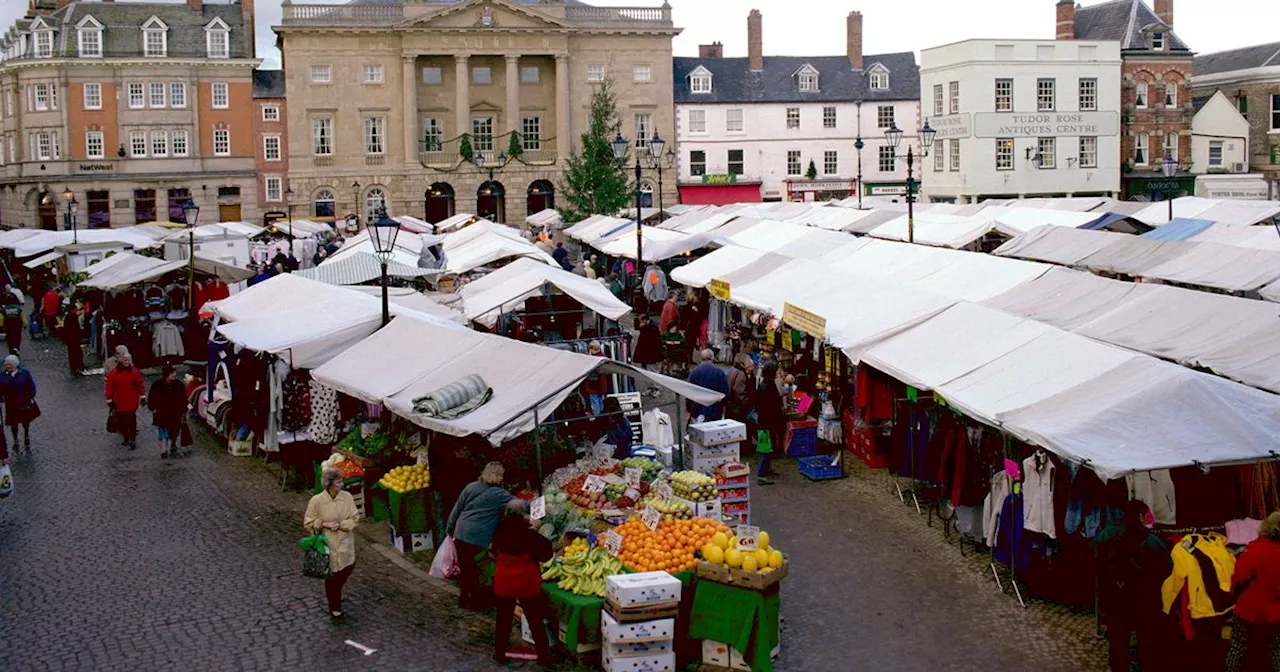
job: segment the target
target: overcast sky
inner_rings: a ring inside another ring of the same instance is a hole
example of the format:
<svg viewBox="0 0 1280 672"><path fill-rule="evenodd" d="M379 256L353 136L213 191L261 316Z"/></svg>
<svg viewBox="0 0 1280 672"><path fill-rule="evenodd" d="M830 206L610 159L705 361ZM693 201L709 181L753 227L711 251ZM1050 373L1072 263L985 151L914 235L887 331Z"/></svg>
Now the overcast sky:
<svg viewBox="0 0 1280 672"><path fill-rule="evenodd" d="M746 15L753 7L763 14L765 55L837 55L845 52L845 15L858 8L864 15L864 52L868 54L918 50L971 38L1053 38L1055 29L1055 0L671 0L676 25L684 29L674 44L675 55L696 56L698 44L723 41L726 56L746 56ZM1280 24L1280 0L1175 0L1175 32L1199 54L1279 40L1275 27ZM266 60L265 67L278 66L271 26L280 22L280 0L257 0L258 53ZM6 28L25 13L26 0L0 0L0 23ZM586 0L591 4L606 6L658 6L661 0ZM1098 4L1098 0L1082 0L1085 6ZM206 0L223 4L230 0ZM327 5L340 0L324 0ZM298 5L309 0L295 0Z"/></svg>

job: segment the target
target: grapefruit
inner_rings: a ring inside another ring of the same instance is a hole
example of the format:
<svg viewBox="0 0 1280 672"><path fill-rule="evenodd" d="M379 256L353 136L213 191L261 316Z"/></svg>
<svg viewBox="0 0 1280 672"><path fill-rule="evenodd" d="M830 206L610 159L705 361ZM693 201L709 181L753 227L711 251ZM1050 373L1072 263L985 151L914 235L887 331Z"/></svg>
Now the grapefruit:
<svg viewBox="0 0 1280 672"><path fill-rule="evenodd" d="M716 564L721 564L725 562L726 558L726 554L724 550L715 544L709 544L707 548L704 552L704 558L709 562Z"/></svg>
<svg viewBox="0 0 1280 672"><path fill-rule="evenodd" d="M760 531L758 535L758 547L764 549L768 549L770 544L770 537L768 533L764 531Z"/></svg>
<svg viewBox="0 0 1280 672"><path fill-rule="evenodd" d="M721 549L727 549L729 544L727 536L721 532L717 532L712 538L712 542Z"/></svg>
<svg viewBox="0 0 1280 672"><path fill-rule="evenodd" d="M783 561L783 557L780 551L776 550L772 550L769 554L768 566L772 568L776 568L780 567Z"/></svg>
<svg viewBox="0 0 1280 672"><path fill-rule="evenodd" d="M745 571L757 571L758 565L754 556L755 555L748 555L743 557L741 563L741 569Z"/></svg>
<svg viewBox="0 0 1280 672"><path fill-rule="evenodd" d="M735 548L730 548L724 552L724 562L731 567L737 568L742 566L745 559L743 554Z"/></svg>
<svg viewBox="0 0 1280 672"><path fill-rule="evenodd" d="M768 565L769 561L769 553L762 548L753 552L752 555L755 560L758 567L764 567Z"/></svg>

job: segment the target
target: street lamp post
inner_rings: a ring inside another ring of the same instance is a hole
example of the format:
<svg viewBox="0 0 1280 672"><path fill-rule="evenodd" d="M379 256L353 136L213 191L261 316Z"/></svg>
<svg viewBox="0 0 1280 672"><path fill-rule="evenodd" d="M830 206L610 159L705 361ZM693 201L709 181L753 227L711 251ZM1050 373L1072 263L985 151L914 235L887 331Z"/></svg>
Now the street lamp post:
<svg viewBox="0 0 1280 672"><path fill-rule="evenodd" d="M674 166L676 155L673 148L664 153L665 143L655 129L648 143L648 152L646 156L646 167L656 170L658 179L658 216L659 222L663 221L665 208L663 194L664 189L663 176L664 168L669 168Z"/></svg>
<svg viewBox="0 0 1280 672"><path fill-rule="evenodd" d="M388 267L395 249L395 242L401 227L400 223L388 217L385 206L381 207L376 220L369 223L367 227L376 253L379 259L381 268L382 322L382 326L386 326L390 322L389 306Z"/></svg>
<svg viewBox="0 0 1280 672"><path fill-rule="evenodd" d="M292 200L294 193L291 186L286 189L284 194L286 198L288 219L288 231L287 235L289 243L290 253L293 254L294 238L292 224L292 211L293 205Z"/></svg>
<svg viewBox="0 0 1280 672"><path fill-rule="evenodd" d="M357 226L358 226L360 211L359 194L361 186L358 181L353 181L351 186L353 190L353 210L357 218Z"/></svg>
<svg viewBox="0 0 1280 672"><path fill-rule="evenodd" d="M863 181L862 164L862 154L865 144L859 134L854 143L854 147L857 153L857 197L858 209L862 210Z"/></svg>
<svg viewBox="0 0 1280 672"><path fill-rule="evenodd" d="M62 194L65 202L67 203L67 211L64 216L65 220L65 227L71 229L73 234L73 244L78 244L78 232L77 227L78 203L72 190L68 186Z"/></svg>
<svg viewBox="0 0 1280 672"><path fill-rule="evenodd" d="M482 152L476 152L473 162L479 170L484 171L487 166L488 176L487 184L491 195L493 188L495 170L500 171L506 166L509 161L509 157L504 152L500 150L497 156L497 165L492 164L487 162ZM497 207L495 215L500 223L505 223L505 190L500 200L496 200ZM477 211L479 205L477 202Z"/></svg>
<svg viewBox="0 0 1280 672"><path fill-rule="evenodd" d="M1167 182L1176 175L1179 165L1177 159L1167 155L1161 163L1161 171ZM1167 185L1166 198L1168 201L1168 216L1169 222L1172 222L1174 217L1174 196L1175 192L1171 185Z"/></svg>
<svg viewBox="0 0 1280 672"><path fill-rule="evenodd" d="M194 297L194 229L198 219L199 207L189 201L182 206L183 217L188 227L189 246L188 251L189 258L188 269L188 280L187 307L189 312L200 307L193 305Z"/></svg>
<svg viewBox="0 0 1280 672"><path fill-rule="evenodd" d="M642 256L642 237L641 188L642 170L639 153L637 153L634 166L635 185L636 229L636 278L637 282L635 290L637 297L637 304L642 291L640 279L643 273L641 267L643 263ZM625 161L629 141L622 136L619 132L611 144L615 159L621 163Z"/></svg>
<svg viewBox="0 0 1280 672"><path fill-rule="evenodd" d="M914 243L914 218L913 205L916 199L915 192L917 183L914 177L914 146L909 144L906 160L908 170L906 199L908 207L908 222L907 243ZM921 157L927 157L929 150L933 143L936 132L926 120L924 126L917 132L922 142ZM895 150L895 158L897 158L896 151L901 142L904 132L898 128L895 123L885 131L886 143Z"/></svg>

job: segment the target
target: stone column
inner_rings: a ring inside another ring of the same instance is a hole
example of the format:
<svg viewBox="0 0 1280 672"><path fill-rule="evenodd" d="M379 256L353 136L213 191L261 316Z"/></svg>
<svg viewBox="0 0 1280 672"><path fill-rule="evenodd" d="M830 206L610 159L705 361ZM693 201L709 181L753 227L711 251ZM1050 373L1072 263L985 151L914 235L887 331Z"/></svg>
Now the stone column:
<svg viewBox="0 0 1280 672"><path fill-rule="evenodd" d="M556 54L556 92L555 96L556 112L556 143L558 158L562 161L567 159L571 153L572 143L570 125L569 62L568 54Z"/></svg>
<svg viewBox="0 0 1280 672"><path fill-rule="evenodd" d="M402 64L403 76L403 118L402 122L405 165L412 165L418 161L419 151L418 137L420 132L417 123L418 122L416 56L404 55Z"/></svg>
<svg viewBox="0 0 1280 672"><path fill-rule="evenodd" d="M456 99L455 103L456 127L452 133L446 133L450 137L456 137L462 134L471 132L470 106L469 88L470 84L470 76L468 64L468 55L460 54L455 56L456 73L455 77Z"/></svg>
<svg viewBox="0 0 1280 672"><path fill-rule="evenodd" d="M506 55L506 108L505 113L507 122L506 127L507 132L517 131L521 130L519 126L520 122L520 98L519 91L520 83L518 61L518 55Z"/></svg>

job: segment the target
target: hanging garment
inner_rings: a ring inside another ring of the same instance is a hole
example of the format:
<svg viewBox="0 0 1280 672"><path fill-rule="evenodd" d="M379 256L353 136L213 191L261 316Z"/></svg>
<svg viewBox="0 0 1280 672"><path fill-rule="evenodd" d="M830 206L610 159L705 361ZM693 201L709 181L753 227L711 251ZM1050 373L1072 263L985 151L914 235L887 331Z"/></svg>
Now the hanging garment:
<svg viewBox="0 0 1280 672"><path fill-rule="evenodd" d="M657 265L650 265L646 267L642 280L642 289L645 297L652 302L657 302L664 301L668 295L668 290L666 277L664 272Z"/></svg>
<svg viewBox="0 0 1280 672"><path fill-rule="evenodd" d="M1056 539L1053 502L1056 467L1044 450L1037 450L1033 455L1023 460L1022 465L1024 478L1022 487L1023 517L1026 530L1046 535L1051 539Z"/></svg>
<svg viewBox="0 0 1280 672"><path fill-rule="evenodd" d="M1225 524L1226 535L1229 545L1243 546L1248 544L1257 539L1259 536L1261 521L1257 519L1248 518L1229 521Z"/></svg>
<svg viewBox="0 0 1280 672"><path fill-rule="evenodd" d="M1155 471L1130 474L1125 478L1129 499L1136 499L1146 503L1151 510L1156 522L1162 525L1176 525L1175 489L1169 470L1157 470Z"/></svg>
<svg viewBox="0 0 1280 672"><path fill-rule="evenodd" d="M1223 614L1231 610L1234 603L1231 582L1235 567L1235 558L1226 547L1226 538L1219 534L1188 534L1170 551L1174 569L1162 586L1163 610L1168 614L1185 585L1189 596L1189 613L1193 619L1206 618Z"/></svg>
<svg viewBox="0 0 1280 672"><path fill-rule="evenodd" d="M1024 574L1030 562L1030 538L1025 529L1023 495L1013 492L1006 497L1001 507L996 533L996 541L993 547L993 559L1010 565L1017 574Z"/></svg>
<svg viewBox="0 0 1280 672"><path fill-rule="evenodd" d="M224 282L216 278L208 280L204 284L206 297L205 301L210 301L226 299L230 296L230 291L228 285Z"/></svg>
<svg viewBox="0 0 1280 672"><path fill-rule="evenodd" d="M304 370L294 370L286 377L283 388L283 404L281 416L281 427L284 431L296 432L307 427L311 418L311 400L310 373Z"/></svg>
<svg viewBox="0 0 1280 672"><path fill-rule="evenodd" d="M1069 535L1079 532L1087 538L1093 539L1102 527L1102 504L1104 485L1092 470L1070 463L1068 467L1072 474L1068 497L1067 510L1064 523L1064 532Z"/></svg>
<svg viewBox="0 0 1280 672"><path fill-rule="evenodd" d="M1280 509L1280 465L1275 462L1263 462L1258 464L1239 466L1240 490L1244 498L1246 513L1249 517L1264 518L1272 512Z"/></svg>
<svg viewBox="0 0 1280 672"><path fill-rule="evenodd" d="M312 412L310 423L307 430L309 439L313 442L321 444L331 444L337 441L337 428L339 417L339 407L336 389L324 385L313 379L310 383L310 395Z"/></svg>
<svg viewBox="0 0 1280 672"><path fill-rule="evenodd" d="M176 325L167 321L160 321L153 324L152 331L152 352L157 358L178 357L185 357L185 349L182 332Z"/></svg>
<svg viewBox="0 0 1280 672"><path fill-rule="evenodd" d="M998 471L991 477L991 489L984 501L983 528L983 539L990 546L994 546L997 536L998 528L1004 502L1011 491L1013 483L1011 478L1005 471Z"/></svg>

